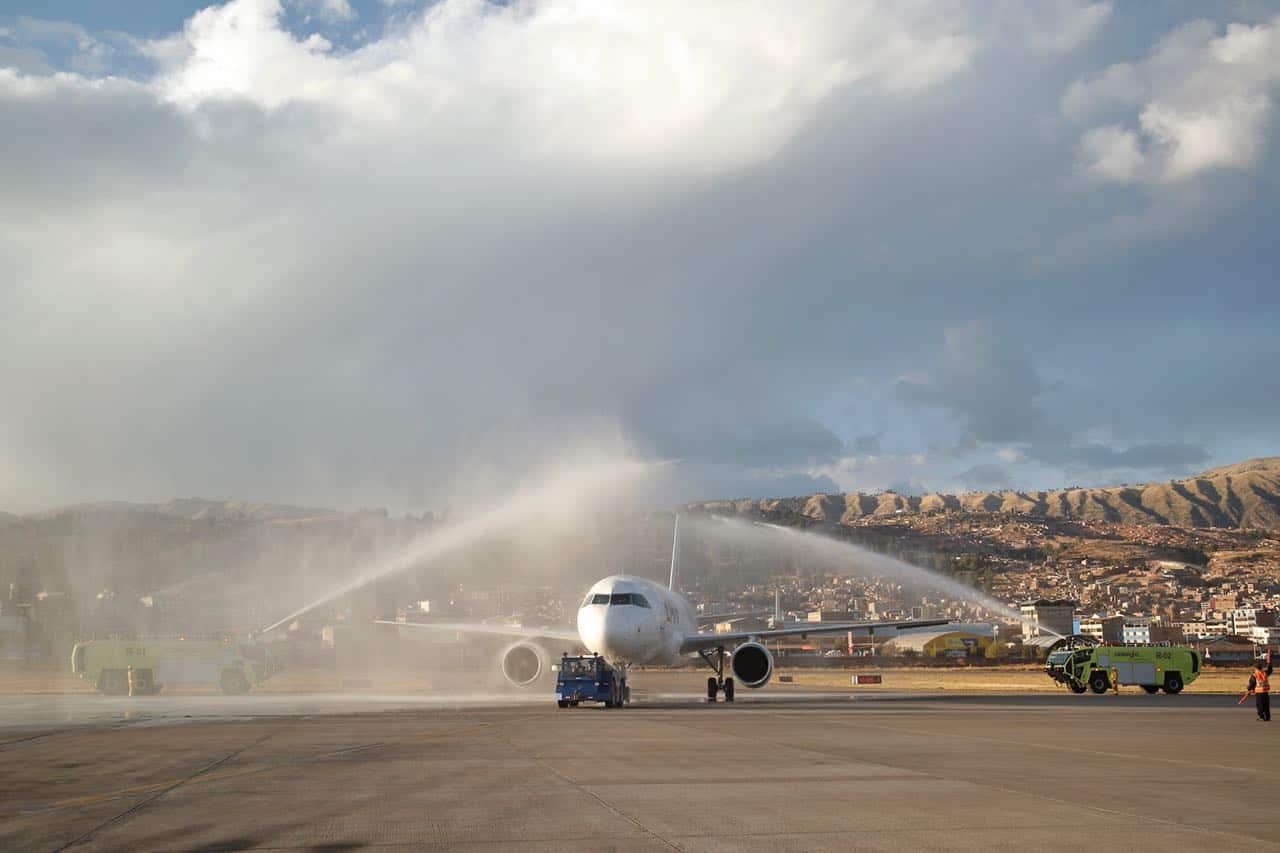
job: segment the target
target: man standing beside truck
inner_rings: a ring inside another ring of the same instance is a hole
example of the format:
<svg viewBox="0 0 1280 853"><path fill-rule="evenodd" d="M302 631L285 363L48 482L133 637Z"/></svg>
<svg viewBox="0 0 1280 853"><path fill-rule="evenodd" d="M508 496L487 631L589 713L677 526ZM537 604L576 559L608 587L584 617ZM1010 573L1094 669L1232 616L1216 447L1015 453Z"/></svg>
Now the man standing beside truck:
<svg viewBox="0 0 1280 853"><path fill-rule="evenodd" d="M1257 664L1254 672L1249 679L1248 688L1255 696L1258 721L1270 721L1269 682L1269 677L1273 671L1271 660L1271 652L1268 650L1265 660Z"/></svg>

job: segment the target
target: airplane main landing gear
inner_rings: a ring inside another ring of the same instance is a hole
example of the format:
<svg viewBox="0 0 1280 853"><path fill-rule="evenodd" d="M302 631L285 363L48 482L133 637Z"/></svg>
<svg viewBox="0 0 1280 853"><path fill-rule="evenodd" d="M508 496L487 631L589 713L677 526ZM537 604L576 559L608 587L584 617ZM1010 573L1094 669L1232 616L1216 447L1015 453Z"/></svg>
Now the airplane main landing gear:
<svg viewBox="0 0 1280 853"><path fill-rule="evenodd" d="M724 677L725 663L725 651L723 647L717 647L714 651L700 650L699 654L708 665L716 671L716 675L707 678L707 702L715 704L718 693L723 693L725 702L734 702L735 688L733 677Z"/></svg>

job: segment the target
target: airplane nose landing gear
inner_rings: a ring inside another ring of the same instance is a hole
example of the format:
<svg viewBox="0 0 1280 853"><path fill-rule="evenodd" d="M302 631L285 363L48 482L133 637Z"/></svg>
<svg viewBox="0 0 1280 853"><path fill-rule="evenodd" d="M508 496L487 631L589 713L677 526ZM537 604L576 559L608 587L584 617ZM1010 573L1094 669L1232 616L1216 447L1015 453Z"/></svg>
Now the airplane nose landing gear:
<svg viewBox="0 0 1280 853"><path fill-rule="evenodd" d="M716 703L718 693L723 692L725 702L733 702L735 693L734 679L724 677L726 655L723 647L717 647L713 650L700 650L699 654L708 665L716 671L716 675L707 678L707 702Z"/></svg>

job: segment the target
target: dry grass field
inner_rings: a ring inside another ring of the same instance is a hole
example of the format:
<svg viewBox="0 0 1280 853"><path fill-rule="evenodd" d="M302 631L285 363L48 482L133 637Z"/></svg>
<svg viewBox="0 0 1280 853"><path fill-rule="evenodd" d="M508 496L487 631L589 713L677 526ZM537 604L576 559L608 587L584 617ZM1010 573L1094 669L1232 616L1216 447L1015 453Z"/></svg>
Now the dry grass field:
<svg viewBox="0 0 1280 853"><path fill-rule="evenodd" d="M860 692L928 692L1000 694L1033 692L1040 693L1065 692L1065 688L1050 680L1040 668L1009 666L965 669L959 668L925 668L921 667L874 670L883 674L883 683L879 685L861 685L849 688ZM1249 672L1242 669L1206 670L1197 680L1186 687L1186 692L1207 693L1243 693ZM778 674L792 677L794 685L810 687L850 687L852 672L846 671L780 670ZM1141 692L1139 687L1122 687L1120 692Z"/></svg>

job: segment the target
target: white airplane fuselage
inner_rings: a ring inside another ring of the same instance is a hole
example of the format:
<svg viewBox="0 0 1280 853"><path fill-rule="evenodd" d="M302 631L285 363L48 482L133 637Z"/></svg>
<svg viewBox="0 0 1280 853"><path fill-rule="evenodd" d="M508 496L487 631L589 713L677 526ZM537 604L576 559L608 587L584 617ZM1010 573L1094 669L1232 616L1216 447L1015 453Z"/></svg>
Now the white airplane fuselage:
<svg viewBox="0 0 1280 853"><path fill-rule="evenodd" d="M587 651L599 654L611 663L623 665L674 665L681 662L680 648L686 638L698 633L695 610L683 596L666 587L645 579L626 575L614 575L598 581L589 590L577 614L577 631Z"/></svg>

